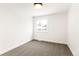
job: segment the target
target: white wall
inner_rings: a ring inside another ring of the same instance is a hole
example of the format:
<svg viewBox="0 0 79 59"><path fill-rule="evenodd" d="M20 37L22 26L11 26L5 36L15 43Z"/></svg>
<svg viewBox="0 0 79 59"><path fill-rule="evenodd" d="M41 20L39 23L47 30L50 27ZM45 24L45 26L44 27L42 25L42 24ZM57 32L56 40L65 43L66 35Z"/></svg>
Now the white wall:
<svg viewBox="0 0 79 59"><path fill-rule="evenodd" d="M35 20L47 19L48 21L48 32L34 32L34 39L46 41L59 43L66 44L67 42L67 12L62 12L58 13L49 15L43 16L34 17L34 21Z"/></svg>
<svg viewBox="0 0 79 59"><path fill-rule="evenodd" d="M69 12L69 13L68 17L69 15L68 20L68 35L69 43L68 44L73 54L74 55L78 55L79 57L79 4L72 4L72 6Z"/></svg>
<svg viewBox="0 0 79 59"><path fill-rule="evenodd" d="M28 6L25 4L0 4L0 54L1 54L16 47L29 41L32 39L32 18L30 15L29 17L28 8L25 8Z"/></svg>

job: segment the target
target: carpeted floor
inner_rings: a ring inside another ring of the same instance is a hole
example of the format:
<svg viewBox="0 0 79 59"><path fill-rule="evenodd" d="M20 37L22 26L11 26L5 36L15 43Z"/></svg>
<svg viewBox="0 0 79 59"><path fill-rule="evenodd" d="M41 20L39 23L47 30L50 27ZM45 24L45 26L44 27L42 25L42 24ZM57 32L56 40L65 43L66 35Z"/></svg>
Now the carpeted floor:
<svg viewBox="0 0 79 59"><path fill-rule="evenodd" d="M12 50L7 52L0 56L72 56L72 54L67 45L55 43L47 42L41 41L33 40L23 45Z"/></svg>

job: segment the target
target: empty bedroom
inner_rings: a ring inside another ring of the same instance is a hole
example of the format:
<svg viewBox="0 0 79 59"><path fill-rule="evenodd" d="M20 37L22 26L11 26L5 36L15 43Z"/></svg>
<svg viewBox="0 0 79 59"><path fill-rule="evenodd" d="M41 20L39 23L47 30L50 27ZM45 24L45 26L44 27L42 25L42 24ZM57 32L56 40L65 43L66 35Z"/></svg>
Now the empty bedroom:
<svg viewBox="0 0 79 59"><path fill-rule="evenodd" d="M79 3L0 3L0 56L79 56L79 50L78 45L79 47Z"/></svg>

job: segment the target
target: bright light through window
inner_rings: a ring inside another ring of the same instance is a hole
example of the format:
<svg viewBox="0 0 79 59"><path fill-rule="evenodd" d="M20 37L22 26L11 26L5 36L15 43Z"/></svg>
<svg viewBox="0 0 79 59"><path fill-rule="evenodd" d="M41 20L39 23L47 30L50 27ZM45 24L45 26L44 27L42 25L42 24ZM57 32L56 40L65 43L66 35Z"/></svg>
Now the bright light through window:
<svg viewBox="0 0 79 59"><path fill-rule="evenodd" d="M47 20L36 20L35 23L35 30L39 32L47 32Z"/></svg>

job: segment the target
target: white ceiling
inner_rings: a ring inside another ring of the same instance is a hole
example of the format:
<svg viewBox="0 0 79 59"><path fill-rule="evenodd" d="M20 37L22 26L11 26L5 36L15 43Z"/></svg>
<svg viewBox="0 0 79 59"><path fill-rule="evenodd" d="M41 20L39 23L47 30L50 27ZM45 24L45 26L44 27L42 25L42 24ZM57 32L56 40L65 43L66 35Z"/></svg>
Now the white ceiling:
<svg viewBox="0 0 79 59"><path fill-rule="evenodd" d="M38 16L50 14L56 13L64 11L68 11L71 5L70 3L43 3L43 7L40 9L38 9L34 8L33 3L9 3L11 4L7 3L9 4L5 3L7 4L0 4L0 9L3 8L3 5L6 9L8 7L9 8L10 7L9 11L11 8L13 11L13 8L15 12L17 9L17 12L24 13L21 11L25 11L23 12L32 16Z"/></svg>
<svg viewBox="0 0 79 59"><path fill-rule="evenodd" d="M68 11L71 5L72 4L66 3L47 3L43 4L43 7L39 9L34 8L33 4L29 4L29 7L31 8L29 8L32 13L33 16L37 16L50 14L56 13L64 11Z"/></svg>

